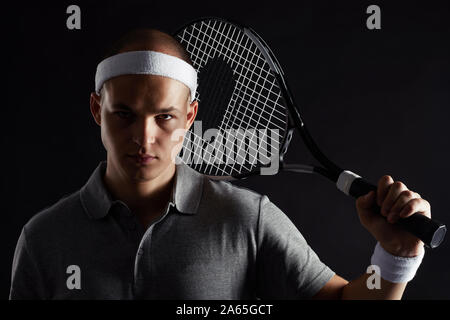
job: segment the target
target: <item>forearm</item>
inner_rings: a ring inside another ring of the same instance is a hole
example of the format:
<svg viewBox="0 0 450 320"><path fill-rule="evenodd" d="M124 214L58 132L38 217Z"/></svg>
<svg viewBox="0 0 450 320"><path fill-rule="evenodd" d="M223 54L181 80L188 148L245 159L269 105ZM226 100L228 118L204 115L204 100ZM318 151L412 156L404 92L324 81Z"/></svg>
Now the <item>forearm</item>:
<svg viewBox="0 0 450 320"><path fill-rule="evenodd" d="M346 300L354 299L363 300L369 299L390 300L400 300L406 287L407 283L394 283L387 281L380 277L379 288L375 287L371 289L368 288L373 286L368 286L368 278L372 276L371 274L366 273L354 280L349 282L343 289L342 292L341 299Z"/></svg>

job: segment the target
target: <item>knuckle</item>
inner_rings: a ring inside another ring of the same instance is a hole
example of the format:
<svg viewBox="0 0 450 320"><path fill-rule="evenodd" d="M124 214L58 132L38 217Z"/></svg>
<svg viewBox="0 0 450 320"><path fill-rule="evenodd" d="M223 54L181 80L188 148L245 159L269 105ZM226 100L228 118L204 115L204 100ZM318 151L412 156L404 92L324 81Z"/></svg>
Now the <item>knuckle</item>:
<svg viewBox="0 0 450 320"><path fill-rule="evenodd" d="M410 201L419 206L422 205L428 206L428 203L422 199L420 198L415 198Z"/></svg>
<svg viewBox="0 0 450 320"><path fill-rule="evenodd" d="M413 198L415 195L415 193L409 190L405 190L401 192L400 195L408 198Z"/></svg>
<svg viewBox="0 0 450 320"><path fill-rule="evenodd" d="M431 206L430 202L427 201L427 200L420 198L421 199L416 199L419 201L424 204L424 206L429 210L427 211L431 211Z"/></svg>
<svg viewBox="0 0 450 320"><path fill-rule="evenodd" d="M400 181L396 181L393 183L393 187L397 189L404 189L405 187L405 185Z"/></svg>

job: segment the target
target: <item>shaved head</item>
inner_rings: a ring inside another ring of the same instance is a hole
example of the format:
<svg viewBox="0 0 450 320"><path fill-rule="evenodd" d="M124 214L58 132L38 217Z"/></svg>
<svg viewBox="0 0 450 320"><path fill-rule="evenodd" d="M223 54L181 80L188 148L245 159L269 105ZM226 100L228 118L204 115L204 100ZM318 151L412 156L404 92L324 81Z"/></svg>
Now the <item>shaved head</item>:
<svg viewBox="0 0 450 320"><path fill-rule="evenodd" d="M104 59L117 54L130 51L151 50L160 52L172 55L181 59L188 63L192 66L192 62L188 54L184 48L172 35L156 29L135 29L124 34L118 41L117 40L107 52Z"/></svg>

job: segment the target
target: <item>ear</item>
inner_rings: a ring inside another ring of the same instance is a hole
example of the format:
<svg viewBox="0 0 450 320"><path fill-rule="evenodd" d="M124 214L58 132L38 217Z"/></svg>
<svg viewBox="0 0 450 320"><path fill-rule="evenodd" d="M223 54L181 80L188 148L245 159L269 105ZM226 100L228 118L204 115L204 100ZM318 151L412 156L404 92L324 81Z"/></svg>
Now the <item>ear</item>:
<svg viewBox="0 0 450 320"><path fill-rule="evenodd" d="M196 117L198 109L198 101L196 100L194 100L188 107L187 119L186 128L184 129L189 130L193 123Z"/></svg>
<svg viewBox="0 0 450 320"><path fill-rule="evenodd" d="M101 106L100 101L101 97L94 92L92 92L90 96L90 109L91 113L93 116L96 123L100 126L101 126Z"/></svg>

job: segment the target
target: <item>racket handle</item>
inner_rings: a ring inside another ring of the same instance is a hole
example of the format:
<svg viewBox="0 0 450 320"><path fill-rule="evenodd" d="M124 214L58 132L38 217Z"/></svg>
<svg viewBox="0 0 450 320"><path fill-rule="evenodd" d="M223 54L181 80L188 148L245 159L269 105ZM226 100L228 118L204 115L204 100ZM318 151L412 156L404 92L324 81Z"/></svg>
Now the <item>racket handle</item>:
<svg viewBox="0 0 450 320"><path fill-rule="evenodd" d="M445 225L435 220L429 218L419 213L415 213L407 218L401 218L395 223L400 226L405 230L409 232L424 242L425 245L430 248L436 248L441 244L445 236L447 230ZM351 185L348 193L355 198L359 197L366 194L371 191L378 191L376 186L361 178L356 178ZM380 211L380 207L376 204L376 210Z"/></svg>

